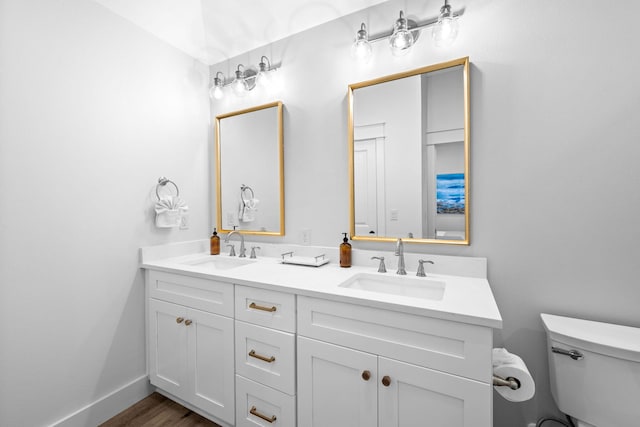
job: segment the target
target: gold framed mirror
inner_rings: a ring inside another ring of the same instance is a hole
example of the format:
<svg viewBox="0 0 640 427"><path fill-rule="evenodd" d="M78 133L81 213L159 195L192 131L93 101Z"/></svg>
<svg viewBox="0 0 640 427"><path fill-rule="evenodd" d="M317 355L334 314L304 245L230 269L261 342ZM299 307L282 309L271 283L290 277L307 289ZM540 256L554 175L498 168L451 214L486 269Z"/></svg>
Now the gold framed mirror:
<svg viewBox="0 0 640 427"><path fill-rule="evenodd" d="M281 101L271 103L217 116L215 123L215 144L217 175L217 227L220 232L229 232L236 229L248 234L279 236L284 235L284 200L283 105Z"/></svg>
<svg viewBox="0 0 640 427"><path fill-rule="evenodd" d="M350 232L353 240L382 241L394 241L400 237L406 242L463 245L469 245L469 152L470 148L469 59L466 57L350 85L348 91L348 130L350 190Z"/></svg>

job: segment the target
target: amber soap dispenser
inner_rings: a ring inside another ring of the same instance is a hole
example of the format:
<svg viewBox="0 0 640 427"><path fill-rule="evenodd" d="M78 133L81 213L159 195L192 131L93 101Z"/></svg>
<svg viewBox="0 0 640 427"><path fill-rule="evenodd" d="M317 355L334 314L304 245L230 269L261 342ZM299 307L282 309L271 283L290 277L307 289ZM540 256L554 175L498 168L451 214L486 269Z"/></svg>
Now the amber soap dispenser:
<svg viewBox="0 0 640 427"><path fill-rule="evenodd" d="M340 267L346 268L351 267L351 249L352 249L351 245L348 241L347 233L341 233L344 234L343 243L340 244Z"/></svg>
<svg viewBox="0 0 640 427"><path fill-rule="evenodd" d="M213 255L219 255L220 253L220 238L218 235L217 230L215 227L212 235L210 239L210 254Z"/></svg>

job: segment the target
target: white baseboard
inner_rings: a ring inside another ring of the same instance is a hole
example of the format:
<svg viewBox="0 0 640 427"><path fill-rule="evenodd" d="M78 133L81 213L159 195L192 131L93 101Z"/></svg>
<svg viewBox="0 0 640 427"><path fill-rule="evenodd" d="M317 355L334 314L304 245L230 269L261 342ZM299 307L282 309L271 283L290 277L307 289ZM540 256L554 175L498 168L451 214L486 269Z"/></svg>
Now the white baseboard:
<svg viewBox="0 0 640 427"><path fill-rule="evenodd" d="M152 393L154 389L150 384L148 376L144 375L136 379L114 391L98 399L75 412L52 424L50 427L78 427L97 426L111 418Z"/></svg>

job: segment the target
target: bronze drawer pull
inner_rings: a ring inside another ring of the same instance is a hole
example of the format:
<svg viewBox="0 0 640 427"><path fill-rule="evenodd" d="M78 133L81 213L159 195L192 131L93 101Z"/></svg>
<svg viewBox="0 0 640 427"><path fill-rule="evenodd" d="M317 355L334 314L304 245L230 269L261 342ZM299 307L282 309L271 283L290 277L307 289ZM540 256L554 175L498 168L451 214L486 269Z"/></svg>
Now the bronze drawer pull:
<svg viewBox="0 0 640 427"><path fill-rule="evenodd" d="M362 372L362 376L363 380L368 381L371 377L371 375L370 371L366 370Z"/></svg>
<svg viewBox="0 0 640 427"><path fill-rule="evenodd" d="M249 306L250 308L265 311L270 312L274 312L278 309L275 306L269 307L262 306L258 305L254 302L252 302Z"/></svg>
<svg viewBox="0 0 640 427"><path fill-rule="evenodd" d="M184 320L184 318L182 317L178 317L177 319L176 317L176 322L179 324L183 322Z"/></svg>
<svg viewBox="0 0 640 427"><path fill-rule="evenodd" d="M387 387L391 384L391 380L389 376L384 376L382 379L382 384L386 387Z"/></svg>
<svg viewBox="0 0 640 427"><path fill-rule="evenodd" d="M189 320L185 320L185 325L188 326L192 324L193 322L194 321L187 319Z"/></svg>
<svg viewBox="0 0 640 427"><path fill-rule="evenodd" d="M273 423L278 418L274 415L273 414L270 418L258 412L256 407L254 406L253 405L249 412L253 415L258 417L270 423Z"/></svg>
<svg viewBox="0 0 640 427"><path fill-rule="evenodd" d="M269 357L263 356L259 354L256 353L255 350L251 350L248 354L250 356L266 362L271 363L275 361L277 359L273 356Z"/></svg>

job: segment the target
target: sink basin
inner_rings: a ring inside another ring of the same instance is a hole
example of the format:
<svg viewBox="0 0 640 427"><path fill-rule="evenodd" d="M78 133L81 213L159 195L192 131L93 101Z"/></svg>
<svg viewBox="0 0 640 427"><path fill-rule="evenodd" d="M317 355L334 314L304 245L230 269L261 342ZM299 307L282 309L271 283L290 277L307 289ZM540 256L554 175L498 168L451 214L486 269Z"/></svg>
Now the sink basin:
<svg viewBox="0 0 640 427"><path fill-rule="evenodd" d="M384 294L422 299L435 300L442 300L446 286L446 282L429 278L409 277L405 276L364 273L359 273L339 285L340 287Z"/></svg>
<svg viewBox="0 0 640 427"><path fill-rule="evenodd" d="M218 256L212 256L206 258L188 261L184 264L205 268L208 270L227 270L243 266L254 262L254 260L243 258L224 257Z"/></svg>

